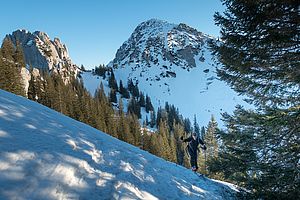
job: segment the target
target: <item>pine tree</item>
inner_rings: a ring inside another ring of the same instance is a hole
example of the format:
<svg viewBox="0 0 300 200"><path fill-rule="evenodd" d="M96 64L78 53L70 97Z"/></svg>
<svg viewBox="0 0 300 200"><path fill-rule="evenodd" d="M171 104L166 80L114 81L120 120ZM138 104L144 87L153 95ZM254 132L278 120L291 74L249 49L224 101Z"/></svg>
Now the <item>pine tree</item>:
<svg viewBox="0 0 300 200"><path fill-rule="evenodd" d="M129 91L132 95L134 86L132 79L129 79L127 83L128 92Z"/></svg>
<svg viewBox="0 0 300 200"><path fill-rule="evenodd" d="M83 64L81 64L80 70L84 72L86 71L86 70Z"/></svg>
<svg viewBox="0 0 300 200"><path fill-rule="evenodd" d="M300 196L299 192L300 184L299 178L300 140L300 79L299 62L300 58L299 51L299 2L295 0L287 1L280 0L276 1L246 1L224 0L224 5L228 8L223 15L216 13L215 18L216 23L221 26L221 40L226 42L211 43L215 57L223 66L217 71L220 78L228 83L238 93L248 96L248 101L256 106L256 110L247 110L241 107L237 107L233 115L224 114L224 120L227 125L227 131L218 133L223 144L219 153L219 162L220 170L224 173L224 177L242 185L253 192L254 198L271 199L295 199Z"/></svg>
<svg viewBox="0 0 300 200"><path fill-rule="evenodd" d="M34 76L33 75L33 69L31 66L29 71L31 76L31 77L29 81L28 94L28 99L36 101L37 99L37 91L38 89L36 85L36 80Z"/></svg>
<svg viewBox="0 0 300 200"><path fill-rule="evenodd" d="M118 103L117 102L116 90L112 89L111 88L110 95L110 102L114 103Z"/></svg>
<svg viewBox="0 0 300 200"><path fill-rule="evenodd" d="M122 81L123 80L120 80L119 87L120 93L123 99L124 98L129 99L130 97L130 95L127 89L125 88L124 87Z"/></svg>
<svg viewBox="0 0 300 200"><path fill-rule="evenodd" d="M207 151L206 149L207 154L207 158L208 160L210 159L218 156L218 145L216 135L218 128L217 122L216 121L213 115L212 115L208 125L207 128L206 133L204 137L204 141L207 147Z"/></svg>
<svg viewBox="0 0 300 200"><path fill-rule="evenodd" d="M17 39L16 44L16 46L15 51L13 55L14 60L18 67L26 67L25 64L25 60L23 50L21 46L21 45Z"/></svg>
<svg viewBox="0 0 300 200"><path fill-rule="evenodd" d="M212 115L207 127L204 138L204 143L205 143L207 148L205 152L204 151L206 158L205 160L209 176L213 178L222 178L215 173L211 172L210 168L211 164L212 166L218 158L218 153L219 149L216 135L218 130L218 125L213 115Z"/></svg>
<svg viewBox="0 0 300 200"><path fill-rule="evenodd" d="M109 131L108 127L112 120L113 112L112 107L111 109L109 101L105 94L103 84L101 81L100 87L96 90L95 94L95 98L97 110L97 117L96 119L97 123L97 127L101 130L107 133L109 132Z"/></svg>
<svg viewBox="0 0 300 200"><path fill-rule="evenodd" d="M155 127L156 123L156 116L155 111L151 111L150 114L150 127L153 128Z"/></svg>
<svg viewBox="0 0 300 200"><path fill-rule="evenodd" d="M146 105L145 109L146 107L146 112L149 113L149 112L154 110L154 108L151 101L150 97L147 95L146 96Z"/></svg>
<svg viewBox="0 0 300 200"><path fill-rule="evenodd" d="M139 89L137 84L136 84L134 85L133 86L132 93L133 97L134 97L138 98L140 93Z"/></svg>
<svg viewBox="0 0 300 200"><path fill-rule="evenodd" d="M141 92L140 91L139 99L139 103L141 107L145 107L146 106L145 97L143 93Z"/></svg>
<svg viewBox="0 0 300 200"><path fill-rule="evenodd" d="M14 59L15 51L14 45L13 44L11 40L7 37L6 37L2 43L0 59L1 59L0 64L0 88L16 94L25 96L25 92L24 87L22 83L21 74L20 75L21 70L16 63Z"/></svg>
<svg viewBox="0 0 300 200"><path fill-rule="evenodd" d="M115 78L113 70L112 69L110 74L109 81L109 87L114 90L117 91L118 91L118 87L117 82ZM116 101L117 103L117 100Z"/></svg>
<svg viewBox="0 0 300 200"><path fill-rule="evenodd" d="M203 127L202 125L200 133L200 137L203 141L206 133L204 125Z"/></svg>
<svg viewBox="0 0 300 200"><path fill-rule="evenodd" d="M190 121L187 117L186 120L185 118L183 124L184 122L184 130L187 134L188 133L192 132L192 126Z"/></svg>
<svg viewBox="0 0 300 200"><path fill-rule="evenodd" d="M5 39L4 39L1 47L1 51L2 57L6 60L11 61L9 62L14 62L14 58L13 57L15 53L15 49L13 44L11 40L10 41L9 37L5 37Z"/></svg>
<svg viewBox="0 0 300 200"><path fill-rule="evenodd" d="M119 100L119 113L118 115L119 119L119 123L117 128L118 136L119 139L125 141L129 143L134 144L134 138L131 132L130 131L128 120L125 116L125 115L123 111L123 101L121 97Z"/></svg>
<svg viewBox="0 0 300 200"><path fill-rule="evenodd" d="M140 120L141 116L141 108L139 104L134 97L132 98L131 98L128 104L128 114L135 114Z"/></svg>
<svg viewBox="0 0 300 200"><path fill-rule="evenodd" d="M187 162L188 164L188 158L185 151L186 146L180 139L180 138L182 135L185 139L186 137L186 135L184 131L184 127L182 125L178 124L174 124L174 136L176 143L176 150L177 156L176 154L177 159L176 163L177 163L184 166L188 167Z"/></svg>
<svg viewBox="0 0 300 200"><path fill-rule="evenodd" d="M200 128L196 118L196 115L194 115L194 131L197 135L198 137L200 134Z"/></svg>
<svg viewBox="0 0 300 200"><path fill-rule="evenodd" d="M129 125L130 131L131 135L132 133L133 139L134 139L132 144L138 147L142 147L142 141L141 128L140 123L137 117L138 116L132 115L128 115L127 117Z"/></svg>
<svg viewBox="0 0 300 200"><path fill-rule="evenodd" d="M170 140L169 142L170 135L167 123L165 122L167 121L161 121L158 128L159 136L160 152L160 156L165 159L169 161L173 161L174 163L176 160L176 156L175 158L176 152L176 151L177 150L173 149L173 153L170 145Z"/></svg>

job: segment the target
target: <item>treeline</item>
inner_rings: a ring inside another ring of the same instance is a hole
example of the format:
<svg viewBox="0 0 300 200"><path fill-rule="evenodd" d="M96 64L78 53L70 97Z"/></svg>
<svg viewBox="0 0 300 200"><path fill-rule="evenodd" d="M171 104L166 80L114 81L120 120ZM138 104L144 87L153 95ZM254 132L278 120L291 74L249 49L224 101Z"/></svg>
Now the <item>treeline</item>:
<svg viewBox="0 0 300 200"><path fill-rule="evenodd" d="M32 76L30 83L28 94L28 98L36 101L75 119L90 125L119 139L134 145L155 155L184 166L189 167L188 156L185 151L186 144L183 144L179 139L181 135L187 137L191 132L196 131L206 142L208 147L213 149L214 153L218 151L215 136L215 132L217 129L217 125L213 117L208 127L213 126L213 129L202 127L201 134L196 118L192 124L189 119L184 119L177 108L173 105L166 103L164 108L158 108L157 114L152 105L150 97L140 92L138 86L129 80L126 87L122 85L121 80L119 85L115 83L114 75L112 70L108 70L105 76L108 78L110 89L109 95L106 96L102 82L93 96L86 90L82 82L77 79L73 79L69 84L65 84L59 75L55 74L43 73L43 76L37 77ZM150 120L144 122L143 126L140 125L141 111L143 107L145 114L149 114ZM116 91L114 95L119 97L117 103L111 94ZM199 157L201 163L205 163L204 155ZM121 92L128 91L128 96L126 99ZM128 102L128 108L123 108L124 100ZM203 173L209 174L209 169L207 166L206 171L203 167ZM205 138L213 138L215 147L211 145L210 139ZM211 158L210 154L207 154L207 158ZM211 154L215 158L218 154Z"/></svg>
<svg viewBox="0 0 300 200"><path fill-rule="evenodd" d="M59 74L50 73L43 73L43 75L38 77L32 76L28 92L28 99L34 100L59 112L70 117L94 127L115 137L132 144L138 146L140 145L140 127L138 119L133 113L123 113L122 100L120 99L119 109L117 111L112 105L110 99L106 95L102 83L93 96L87 91L82 82L74 78L69 84L65 84Z"/></svg>

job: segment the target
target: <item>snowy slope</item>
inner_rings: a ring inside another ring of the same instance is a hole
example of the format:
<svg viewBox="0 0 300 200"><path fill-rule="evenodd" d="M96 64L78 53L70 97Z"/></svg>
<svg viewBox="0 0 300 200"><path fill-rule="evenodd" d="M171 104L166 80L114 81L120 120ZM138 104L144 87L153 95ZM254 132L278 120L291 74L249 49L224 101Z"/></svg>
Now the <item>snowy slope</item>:
<svg viewBox="0 0 300 200"><path fill-rule="evenodd" d="M1 90L0 91L0 199L15 199L19 200L32 199L181 199L234 199L235 187L230 184L199 177L189 170L166 161L130 145L109 136L91 127L62 115L44 106Z"/></svg>
<svg viewBox="0 0 300 200"><path fill-rule="evenodd" d="M188 118L192 121L196 114L200 126L206 126L213 113L221 127L222 125L221 112L232 112L237 104L248 105L243 101L243 97L238 96L226 83L219 80L216 73L216 66L212 59L208 46L208 41L214 39L184 24L172 24L165 21L154 19L139 24L128 40L124 42L118 50L114 60L107 65L113 67L116 79L122 80L125 85L129 78L138 83L139 89L150 96L153 104L156 109L160 106L164 107L165 102L175 105L183 116ZM93 94L95 86L93 87L91 83L96 81L89 75L84 75L83 79L86 86Z"/></svg>

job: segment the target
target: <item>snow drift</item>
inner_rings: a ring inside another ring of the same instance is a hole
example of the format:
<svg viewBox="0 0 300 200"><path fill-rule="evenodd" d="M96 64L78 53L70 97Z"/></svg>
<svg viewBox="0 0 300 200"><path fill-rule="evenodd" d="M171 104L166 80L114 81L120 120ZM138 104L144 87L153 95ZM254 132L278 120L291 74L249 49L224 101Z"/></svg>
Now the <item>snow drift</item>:
<svg viewBox="0 0 300 200"><path fill-rule="evenodd" d="M234 185L205 178L200 178L192 172L182 167L159 158L128 144L118 140L85 124L81 123L41 105L10 93L0 90L0 199L15 199L19 200L28 199L234 199L237 190Z"/></svg>

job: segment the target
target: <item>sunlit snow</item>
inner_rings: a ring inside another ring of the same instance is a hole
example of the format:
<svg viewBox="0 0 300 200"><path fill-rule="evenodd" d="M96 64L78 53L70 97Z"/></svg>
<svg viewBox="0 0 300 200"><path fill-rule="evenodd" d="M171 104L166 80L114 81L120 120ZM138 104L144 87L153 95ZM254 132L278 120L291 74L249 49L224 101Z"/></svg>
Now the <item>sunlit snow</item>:
<svg viewBox="0 0 300 200"><path fill-rule="evenodd" d="M199 177L187 169L159 158L128 144L114 138L85 124L81 123L41 105L10 93L0 90L0 199L15 199L20 200L37 199L131 199L233 199L236 189L234 185Z"/></svg>

